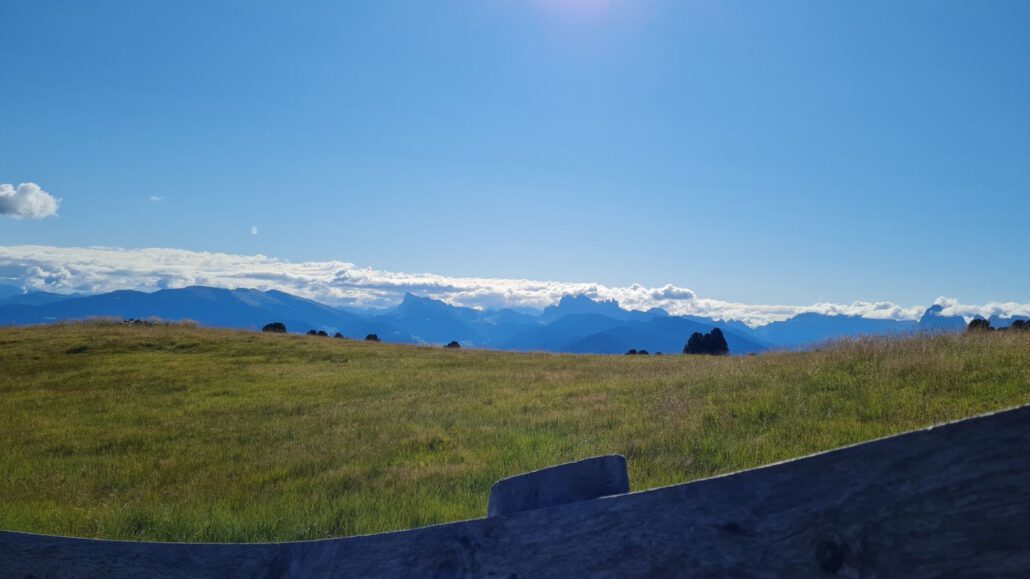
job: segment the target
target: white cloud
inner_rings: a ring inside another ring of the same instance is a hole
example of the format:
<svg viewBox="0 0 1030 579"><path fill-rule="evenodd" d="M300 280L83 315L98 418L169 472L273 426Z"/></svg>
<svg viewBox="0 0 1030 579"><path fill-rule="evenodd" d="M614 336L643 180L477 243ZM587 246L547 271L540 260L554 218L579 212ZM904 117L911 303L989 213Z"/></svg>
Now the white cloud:
<svg viewBox="0 0 1030 579"><path fill-rule="evenodd" d="M259 234L259 231L257 226L252 226L250 229L250 233L255 236Z"/></svg>
<svg viewBox="0 0 1030 579"><path fill-rule="evenodd" d="M148 198L151 202L158 203L159 203L165 199L161 196L153 195L149 195Z"/></svg>
<svg viewBox="0 0 1030 579"><path fill-rule="evenodd" d="M56 216L61 201L43 190L36 183L21 183L16 188L11 184L0 184L0 215L8 216L17 219L42 219L47 217Z"/></svg>
<svg viewBox="0 0 1030 579"><path fill-rule="evenodd" d="M330 304L364 307L384 307L396 304L405 291L428 296L456 305L485 308L518 307L542 308L554 304L565 294L584 294L596 299L615 299L625 308L643 310L658 306L674 314L738 320L756 326L807 312L889 319L916 319L927 307L920 305L908 307L888 302L856 301L850 304L819 303L805 306L744 304L697 296L691 289L669 285L651 288L635 284L624 288L600 284L510 279L452 277L426 273L405 273L376 270L341 261L291 262L260 255L251 256L157 248L145 249L126 249L95 247L0 246L0 278L16 280L29 289L68 293L73 292L94 293L123 289L152 290L199 285L233 288L277 289ZM968 316L978 315L1030 315L1030 304L998 303L976 306L940 298L935 302L945 306L944 314Z"/></svg>
<svg viewBox="0 0 1030 579"><path fill-rule="evenodd" d="M1030 307L1026 304L1022 304L1015 302L993 302L983 305L976 305L962 304L952 298L940 297L933 304L944 306L941 315L960 315L968 319L978 316L988 318L994 315L1005 317L1010 317L1014 315L1030 315Z"/></svg>

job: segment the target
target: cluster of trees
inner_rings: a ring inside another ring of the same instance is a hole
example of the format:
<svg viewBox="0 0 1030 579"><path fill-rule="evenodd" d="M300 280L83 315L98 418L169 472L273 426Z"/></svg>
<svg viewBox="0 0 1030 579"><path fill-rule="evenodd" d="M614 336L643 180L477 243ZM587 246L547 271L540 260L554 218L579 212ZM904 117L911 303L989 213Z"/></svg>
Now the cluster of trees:
<svg viewBox="0 0 1030 579"><path fill-rule="evenodd" d="M321 330L317 331L313 330L309 330L306 335L315 336L328 337L328 333ZM339 339L346 339L346 337L337 331L332 337Z"/></svg>
<svg viewBox="0 0 1030 579"><path fill-rule="evenodd" d="M287 333L287 327L282 322L275 322L264 325L261 331L271 333ZM323 330L318 330L312 329L305 333L310 336L315 336L328 337L328 333ZM381 341L377 334L368 334L364 339L367 341L376 342ZM444 347L451 349L459 349L461 346L458 341L452 341ZM342 339L346 339L346 337L337 331L332 337Z"/></svg>
<svg viewBox="0 0 1030 579"><path fill-rule="evenodd" d="M683 353L688 354L715 355L729 355L729 349L728 344L722 332L719 328L713 328L712 332L703 334L699 332L695 332L690 337L684 348Z"/></svg>
<svg viewBox="0 0 1030 579"><path fill-rule="evenodd" d="M710 355L729 355L729 347L726 339L722 331L718 328L713 328L711 332L707 333L696 332L691 335L683 349L683 354ZM644 349L630 349L625 355L649 355L648 351ZM662 352L656 352L655 355L662 355Z"/></svg>
<svg viewBox="0 0 1030 579"><path fill-rule="evenodd" d="M975 332L992 331L996 329L992 327L989 320L981 318L977 318L970 321L967 327L967 332ZM1030 322L1022 320L1014 320L1009 327L996 328L1000 331L1010 330L1015 331L1030 331Z"/></svg>
<svg viewBox="0 0 1030 579"><path fill-rule="evenodd" d="M276 333L287 333L287 327L282 322L275 322L264 325L261 332ZM312 329L306 332L307 335L312 336L328 337L329 335L326 331ZM368 334L365 338L366 341L372 341L379 342L380 340L376 334ZM332 337L339 339L347 339L344 335L337 331Z"/></svg>

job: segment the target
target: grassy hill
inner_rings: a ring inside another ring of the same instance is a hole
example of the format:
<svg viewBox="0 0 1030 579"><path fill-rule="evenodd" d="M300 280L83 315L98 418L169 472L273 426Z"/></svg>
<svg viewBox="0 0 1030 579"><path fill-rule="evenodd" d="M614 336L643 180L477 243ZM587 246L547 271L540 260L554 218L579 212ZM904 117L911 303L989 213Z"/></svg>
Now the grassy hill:
<svg viewBox="0 0 1030 579"><path fill-rule="evenodd" d="M0 528L93 537L180 541L261 541L305 539L379 532L484 516L489 488L497 478L596 454L621 453L628 457L632 487L641 490L755 466L949 420L1030 402L1030 335L1009 333L847 341L818 351L727 358L582 356L435 349L301 336L273 335L169 326L129 327L98 323L0 329Z"/></svg>

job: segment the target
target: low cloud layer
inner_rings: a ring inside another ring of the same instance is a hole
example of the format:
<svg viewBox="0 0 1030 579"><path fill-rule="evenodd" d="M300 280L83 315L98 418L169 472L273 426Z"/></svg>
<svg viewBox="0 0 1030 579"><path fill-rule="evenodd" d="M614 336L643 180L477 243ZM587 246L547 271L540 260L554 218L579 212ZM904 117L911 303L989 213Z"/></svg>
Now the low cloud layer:
<svg viewBox="0 0 1030 579"><path fill-rule="evenodd" d="M22 183L16 187L11 184L0 184L0 215L11 217L17 219L41 219L49 217L56 217L60 204L60 200L43 190L36 183Z"/></svg>
<svg viewBox="0 0 1030 579"><path fill-rule="evenodd" d="M140 249L16 246L0 248L0 283L19 285L28 289L65 293L94 293L125 289L149 291L198 285L232 288L277 289L333 305L357 307L385 307L397 304L405 292L432 297L456 305L483 308L523 307L540 308L555 304L565 294L583 294L595 299L616 299L624 308L642 310L658 306L678 315L695 315L719 319L739 320L755 327L806 312L843 315L858 315L881 319L917 319L929 304L906 307L889 302L856 301L850 304L819 303L805 306L743 304L698 296L691 289L675 286L647 287L636 284L620 288L601 284L511 279L466 278L424 273L402 273L363 268L343 261L291 262L260 255L249 256L158 248ZM937 298L947 315L1030 315L1030 304L1008 303L968 305L946 298Z"/></svg>

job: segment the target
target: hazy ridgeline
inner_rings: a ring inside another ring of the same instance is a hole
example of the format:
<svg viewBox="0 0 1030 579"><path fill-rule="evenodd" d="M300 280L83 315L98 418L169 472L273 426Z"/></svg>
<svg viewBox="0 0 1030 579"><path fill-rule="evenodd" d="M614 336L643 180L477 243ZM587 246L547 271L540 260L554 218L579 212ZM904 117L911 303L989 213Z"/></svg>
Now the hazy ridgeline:
<svg viewBox="0 0 1030 579"><path fill-rule="evenodd" d="M0 329L0 528L93 537L188 541L260 541L305 539L376 532L483 516L490 484L504 476L592 455L622 452L628 457L632 488L639 490L759 465L1030 401L1030 334L1007 332L848 340L814 351L739 357L681 356L643 357L524 354L393 345L292 335L276 335L172 326L119 326L108 323Z"/></svg>

